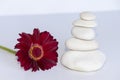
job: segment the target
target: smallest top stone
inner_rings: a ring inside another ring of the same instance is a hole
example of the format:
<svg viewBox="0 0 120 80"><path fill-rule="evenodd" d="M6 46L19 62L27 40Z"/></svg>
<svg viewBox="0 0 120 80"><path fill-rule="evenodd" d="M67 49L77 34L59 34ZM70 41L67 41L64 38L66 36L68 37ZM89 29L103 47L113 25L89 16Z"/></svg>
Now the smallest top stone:
<svg viewBox="0 0 120 80"><path fill-rule="evenodd" d="M89 12L83 12L81 13L80 14L80 18L83 20L95 20L96 18L96 17L93 13Z"/></svg>

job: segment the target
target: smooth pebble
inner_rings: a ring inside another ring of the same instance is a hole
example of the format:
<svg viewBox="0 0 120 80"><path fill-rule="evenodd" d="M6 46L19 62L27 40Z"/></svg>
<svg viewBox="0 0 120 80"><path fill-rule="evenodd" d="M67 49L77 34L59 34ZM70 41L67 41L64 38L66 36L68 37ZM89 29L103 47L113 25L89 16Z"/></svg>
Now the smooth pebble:
<svg viewBox="0 0 120 80"><path fill-rule="evenodd" d="M82 71L95 71L99 69L103 66L104 63L106 58L105 57L105 56L101 51L97 50L93 51L82 51L84 52L80 51L69 51L65 53L64 54L61 59L61 63L66 67L73 70Z"/></svg>
<svg viewBox="0 0 120 80"><path fill-rule="evenodd" d="M89 12L83 12L81 13L80 14L80 18L84 20L95 20L96 18L96 17L93 13Z"/></svg>
<svg viewBox="0 0 120 80"><path fill-rule="evenodd" d="M95 38L95 31L94 30L90 28L78 27L73 27L72 30L72 35L77 38L87 40L91 40Z"/></svg>
<svg viewBox="0 0 120 80"><path fill-rule="evenodd" d="M88 40L82 40L74 38L71 38L66 41L66 46L68 49L75 50L81 50L83 51L86 50L84 51L89 50L94 50L98 48L98 43L94 40L86 41Z"/></svg>
<svg viewBox="0 0 120 80"><path fill-rule="evenodd" d="M96 22L94 21L87 21L79 19L79 20L74 21L73 24L74 26L83 27L87 27L88 28L97 26Z"/></svg>

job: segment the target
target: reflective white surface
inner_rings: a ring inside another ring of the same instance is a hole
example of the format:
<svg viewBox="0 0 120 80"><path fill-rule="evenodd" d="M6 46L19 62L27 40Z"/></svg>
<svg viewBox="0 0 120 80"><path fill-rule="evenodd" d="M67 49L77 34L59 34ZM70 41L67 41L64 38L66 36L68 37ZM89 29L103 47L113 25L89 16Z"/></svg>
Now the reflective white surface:
<svg viewBox="0 0 120 80"><path fill-rule="evenodd" d="M117 12L106 12L96 13L98 25L95 29L97 35L96 38L99 43L100 47L100 50L102 50L106 56L107 58L107 60L104 66L101 70L95 72L91 72L87 73L81 72L72 71L64 67L60 64L60 59L63 53L67 50L64 43L66 39L70 38L72 36L71 34L72 22L77 19L79 19L79 13L67 14L61 14L41 15L33 15L13 16L0 16L0 44L8 47L14 49L14 45L18 42L17 41L16 39L19 38L19 37L18 33L25 32L31 33L33 29L33 28L37 27L42 31L46 30L50 32L54 37L58 39L59 43L59 48L58 52L59 56L59 61L57 66L52 68L51 70L45 71L36 71L38 72L25 71L21 68L19 64L16 60L16 57L13 55L8 53L1 50L0 51L0 80L119 80L120 78L119 74L120 74L120 49L120 11L115 11Z"/></svg>

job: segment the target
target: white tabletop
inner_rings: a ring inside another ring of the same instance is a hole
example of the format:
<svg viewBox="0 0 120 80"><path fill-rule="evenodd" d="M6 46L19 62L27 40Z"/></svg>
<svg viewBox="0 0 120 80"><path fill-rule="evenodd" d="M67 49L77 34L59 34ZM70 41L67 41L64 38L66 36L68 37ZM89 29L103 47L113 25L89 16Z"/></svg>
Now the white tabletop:
<svg viewBox="0 0 120 80"><path fill-rule="evenodd" d="M107 58L107 60L103 68L100 70L96 72L91 72L87 73L81 72L72 71L64 67L60 64L60 60L61 56L66 50L64 43L66 39L72 37L71 34L72 22L77 19L79 18L79 13L65 14L60 14L40 15L31 15L11 16L0 16L0 44L8 47L14 49L14 46L17 42L17 40L15 39L19 38L18 33L25 32L31 33L33 29L37 27L38 28L42 31L46 30L50 32L54 37L58 39L59 43L59 48L58 52L59 56L59 61L57 66L52 68L51 70L45 71L36 71L38 72L25 71L21 68L19 64L16 60L16 57L13 55L8 53L1 50L0 51L0 80L120 80L120 75L119 77L120 71L120 46L120 11L116 11L112 12L107 12L95 13L97 17L98 26L95 28L97 36L96 37L97 41L99 42L100 48L103 51Z"/></svg>

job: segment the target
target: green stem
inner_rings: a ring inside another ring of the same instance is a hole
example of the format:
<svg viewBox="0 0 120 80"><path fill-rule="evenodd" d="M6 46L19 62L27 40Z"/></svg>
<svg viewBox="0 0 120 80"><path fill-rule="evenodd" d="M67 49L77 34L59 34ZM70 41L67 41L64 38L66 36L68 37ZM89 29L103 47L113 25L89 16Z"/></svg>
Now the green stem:
<svg viewBox="0 0 120 80"><path fill-rule="evenodd" d="M17 54L15 53L17 52L9 48L5 47L1 45L0 44L0 49L4 50L13 54Z"/></svg>

